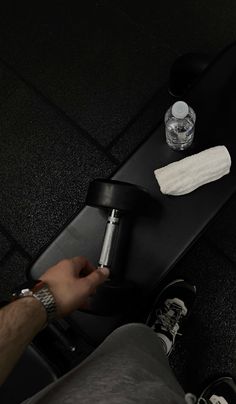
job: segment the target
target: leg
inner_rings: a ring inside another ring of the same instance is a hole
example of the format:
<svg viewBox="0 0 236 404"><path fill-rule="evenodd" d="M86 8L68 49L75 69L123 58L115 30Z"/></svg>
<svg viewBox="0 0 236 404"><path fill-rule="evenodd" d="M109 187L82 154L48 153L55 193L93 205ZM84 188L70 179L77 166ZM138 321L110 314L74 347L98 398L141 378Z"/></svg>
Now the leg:
<svg viewBox="0 0 236 404"><path fill-rule="evenodd" d="M57 403L73 403L82 402L83 404L90 403L154 403L179 404L184 403L184 393L172 373L162 346L154 332L144 325L138 324L131 324L122 327L113 332L95 352L91 355L79 366L66 375L57 382L52 384L26 402L29 404L38 403L48 403L52 404Z"/></svg>
<svg viewBox="0 0 236 404"><path fill-rule="evenodd" d="M53 383L30 399L23 403L27 404L46 403L53 404L68 403L72 404L80 402L89 404L95 402L102 404L109 403L129 403L182 404L186 403L191 404L232 404L236 402L236 386L232 378L221 378L212 383L203 391L198 400L191 394L186 394L184 399L184 393L174 376L170 368L166 357L170 354L177 336L182 325L182 321L187 318L195 298L196 288L181 280L177 280L165 287L157 298L153 308L147 319L147 326L139 324L132 324L121 327L111 334L98 349L79 366L59 380Z"/></svg>
<svg viewBox="0 0 236 404"><path fill-rule="evenodd" d="M75 403L79 401L86 403L96 402L101 403L166 403L175 404L184 403L184 393L174 376L169 366L166 355L170 353L182 321L188 314L195 298L195 288L181 280L170 283L159 295L149 316L147 322L150 328L140 324L132 324L121 327L111 334L99 348L79 366L61 379L33 397L28 403L55 403L66 402Z"/></svg>

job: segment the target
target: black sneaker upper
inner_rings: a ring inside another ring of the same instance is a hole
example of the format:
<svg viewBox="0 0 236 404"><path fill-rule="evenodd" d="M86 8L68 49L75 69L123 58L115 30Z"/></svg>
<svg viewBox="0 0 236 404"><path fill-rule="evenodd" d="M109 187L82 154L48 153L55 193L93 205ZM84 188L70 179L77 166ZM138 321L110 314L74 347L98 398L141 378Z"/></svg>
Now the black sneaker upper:
<svg viewBox="0 0 236 404"><path fill-rule="evenodd" d="M146 324L154 330L162 340L166 346L166 354L170 353L174 344L176 336L181 333L183 319L188 317L190 311L195 300L196 294L196 290L195 286L190 285L183 280L175 280L166 286L157 297L152 310L148 317Z"/></svg>

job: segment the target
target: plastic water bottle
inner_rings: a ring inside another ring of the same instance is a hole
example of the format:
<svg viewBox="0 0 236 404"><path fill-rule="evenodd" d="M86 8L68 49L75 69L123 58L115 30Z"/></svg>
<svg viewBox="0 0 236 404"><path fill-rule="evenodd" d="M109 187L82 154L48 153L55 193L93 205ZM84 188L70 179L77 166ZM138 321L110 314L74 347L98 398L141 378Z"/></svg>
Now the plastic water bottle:
<svg viewBox="0 0 236 404"><path fill-rule="evenodd" d="M193 142L195 126L196 116L194 110L183 101L178 101L169 108L166 113L165 116L166 141L169 146L170 147L175 150L184 150L190 146Z"/></svg>

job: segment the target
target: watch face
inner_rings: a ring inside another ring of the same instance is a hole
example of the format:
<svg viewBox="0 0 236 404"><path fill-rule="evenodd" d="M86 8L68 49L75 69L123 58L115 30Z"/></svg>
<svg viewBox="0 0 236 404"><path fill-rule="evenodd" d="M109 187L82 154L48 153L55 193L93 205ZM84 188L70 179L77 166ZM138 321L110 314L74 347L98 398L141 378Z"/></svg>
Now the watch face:
<svg viewBox="0 0 236 404"><path fill-rule="evenodd" d="M34 289L37 289L37 286L41 286L39 285L44 283L43 282L39 280L29 280L24 283L16 287L12 293L12 296L16 298L22 296L28 296L33 294Z"/></svg>

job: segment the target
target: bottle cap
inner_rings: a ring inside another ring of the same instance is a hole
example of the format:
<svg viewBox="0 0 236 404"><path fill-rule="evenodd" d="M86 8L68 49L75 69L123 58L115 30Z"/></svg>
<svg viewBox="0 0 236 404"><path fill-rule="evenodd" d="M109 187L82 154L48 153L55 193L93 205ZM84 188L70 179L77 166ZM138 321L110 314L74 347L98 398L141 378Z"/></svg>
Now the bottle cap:
<svg viewBox="0 0 236 404"><path fill-rule="evenodd" d="M189 107L188 106L185 102L181 101L177 101L172 107L172 114L175 118L179 119L183 119L184 118L188 115L189 111Z"/></svg>

